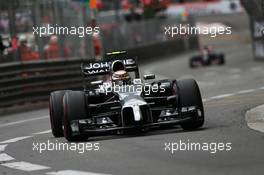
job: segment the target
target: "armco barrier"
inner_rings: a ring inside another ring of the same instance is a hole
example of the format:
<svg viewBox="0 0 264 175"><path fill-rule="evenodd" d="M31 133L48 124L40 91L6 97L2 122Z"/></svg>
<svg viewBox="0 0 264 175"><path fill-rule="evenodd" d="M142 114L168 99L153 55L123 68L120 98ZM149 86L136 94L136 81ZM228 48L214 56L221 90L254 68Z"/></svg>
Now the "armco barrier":
<svg viewBox="0 0 264 175"><path fill-rule="evenodd" d="M82 86L82 80L80 70L80 65L83 60L81 59L74 59L70 60L44 61L33 62L9 63L0 65L0 107L5 107L10 106L16 104L22 104L26 102L34 102L36 101L47 100L50 92L54 90L63 89L80 89Z"/></svg>

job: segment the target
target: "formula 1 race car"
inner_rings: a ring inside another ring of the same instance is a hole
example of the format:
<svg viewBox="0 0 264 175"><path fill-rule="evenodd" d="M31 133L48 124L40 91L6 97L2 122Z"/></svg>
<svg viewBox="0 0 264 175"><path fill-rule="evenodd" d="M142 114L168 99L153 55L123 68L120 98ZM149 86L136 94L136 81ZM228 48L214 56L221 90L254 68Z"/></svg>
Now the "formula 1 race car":
<svg viewBox="0 0 264 175"><path fill-rule="evenodd" d="M138 66L136 58L132 58L123 52L115 52L107 55L109 59L102 61L92 61L81 64L81 68L84 80L84 91L77 91L65 90L52 92L50 96L49 106L51 127L54 137L64 137L69 141L76 141L100 134L117 134L145 132L152 128L163 128L167 126L179 125L185 130L193 130L202 127L204 123L204 110L201 96L199 88L195 80L191 79L177 80L172 80L166 79L147 83L152 79L156 79L154 74L144 75L144 82L140 78ZM89 81L96 76L104 80Z"/></svg>
<svg viewBox="0 0 264 175"><path fill-rule="evenodd" d="M224 65L225 63L225 55L223 53L219 53L212 51L209 47L205 46L201 52L201 54L194 56L189 60L189 64L191 68L195 68L203 66L218 65Z"/></svg>

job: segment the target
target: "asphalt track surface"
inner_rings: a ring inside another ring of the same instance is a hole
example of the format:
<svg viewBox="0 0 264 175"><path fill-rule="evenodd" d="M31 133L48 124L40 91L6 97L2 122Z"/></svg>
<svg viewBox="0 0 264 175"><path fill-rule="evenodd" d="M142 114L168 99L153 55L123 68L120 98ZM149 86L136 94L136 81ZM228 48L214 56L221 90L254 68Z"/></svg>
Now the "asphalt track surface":
<svg viewBox="0 0 264 175"><path fill-rule="evenodd" d="M218 175L228 174L232 175L263 174L264 170L264 134L248 128L245 119L245 114L247 110L264 103L264 62L253 62L250 44L239 41L234 41L238 43L221 46L220 50L224 51L227 57L227 64L221 67L217 66L191 70L188 66L188 59L193 53L187 53L174 57L166 58L140 66L142 73L155 73L158 79L169 78L195 78L200 86L205 105L206 119L204 127L198 131L185 132L179 127L163 130L157 130L141 135L128 135L106 136L90 138L86 143L99 143L100 147L99 151L85 151L82 155L76 151L45 151L41 153L33 149L33 143L47 143L48 139L52 143L67 143L64 138L55 139L49 131L50 127L47 109L32 111L0 117L0 174L6 175L47 174L64 175L104 174L132 175L139 174L149 174L153 175L168 174L175 174L179 175L194 174L209 175L214 174ZM209 151L177 151L173 153L165 149L165 143L179 143L180 141L198 143L231 143L232 150L228 151L218 151L214 154Z"/></svg>

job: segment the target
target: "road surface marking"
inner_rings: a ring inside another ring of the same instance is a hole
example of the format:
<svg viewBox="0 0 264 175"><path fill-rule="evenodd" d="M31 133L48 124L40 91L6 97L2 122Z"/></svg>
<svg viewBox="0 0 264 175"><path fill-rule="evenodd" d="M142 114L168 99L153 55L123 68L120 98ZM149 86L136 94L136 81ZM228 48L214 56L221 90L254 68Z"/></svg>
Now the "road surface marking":
<svg viewBox="0 0 264 175"><path fill-rule="evenodd" d="M236 94L233 93L229 93L231 94L224 94L216 96L214 96L207 99L211 100L216 99L220 99L233 96L234 95Z"/></svg>
<svg viewBox="0 0 264 175"><path fill-rule="evenodd" d="M22 137L18 137L11 139L0 142L0 144L12 143L22 140L32 137L33 136L24 136Z"/></svg>
<svg viewBox="0 0 264 175"><path fill-rule="evenodd" d="M7 123L3 124L0 125L0 128L10 126L19 124L27 122L29 122L37 120L44 119L48 118L48 116L41 116L43 117L34 118L23 120L18 121L14 122Z"/></svg>
<svg viewBox="0 0 264 175"><path fill-rule="evenodd" d="M3 162L14 160L14 158L5 153L1 153L0 156L0 163Z"/></svg>
<svg viewBox="0 0 264 175"><path fill-rule="evenodd" d="M257 131L264 132L264 105L262 105L257 107L256 107L246 112L245 119L249 128L250 128Z"/></svg>
<svg viewBox="0 0 264 175"><path fill-rule="evenodd" d="M224 98L233 96L238 95L249 93L261 90L264 90L264 87L259 87L261 88L251 89L243 90L232 93L225 94L214 96L204 99L203 100L204 102L214 100L222 99Z"/></svg>
<svg viewBox="0 0 264 175"><path fill-rule="evenodd" d="M33 164L26 162L20 161L22 162L15 162L0 164L3 166L10 168L19 170L24 171L35 171L39 170L50 169L50 167L34 164Z"/></svg>
<svg viewBox="0 0 264 175"><path fill-rule="evenodd" d="M107 175L105 174L98 173L88 172L81 171L67 170L62 170L64 171L53 172L49 172L45 174L52 175Z"/></svg>
<svg viewBox="0 0 264 175"><path fill-rule="evenodd" d="M47 131L37 132L38 133L33 133L33 135L39 135L44 134L51 133L51 130L45 130Z"/></svg>
<svg viewBox="0 0 264 175"><path fill-rule="evenodd" d="M257 90L258 89L250 89L246 90L242 90L237 92L236 94L243 94L253 92Z"/></svg>
<svg viewBox="0 0 264 175"><path fill-rule="evenodd" d="M5 150L5 149L7 145L0 145L0 152L6 151Z"/></svg>

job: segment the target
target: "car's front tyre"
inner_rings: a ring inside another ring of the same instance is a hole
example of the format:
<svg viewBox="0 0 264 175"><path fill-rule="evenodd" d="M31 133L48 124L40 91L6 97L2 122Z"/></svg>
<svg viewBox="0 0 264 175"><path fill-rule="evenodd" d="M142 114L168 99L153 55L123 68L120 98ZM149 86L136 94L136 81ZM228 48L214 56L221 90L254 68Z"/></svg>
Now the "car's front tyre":
<svg viewBox="0 0 264 175"><path fill-rule="evenodd" d="M219 65L224 65L225 63L225 56L222 52L219 56L220 62L219 60Z"/></svg>
<svg viewBox="0 0 264 175"><path fill-rule="evenodd" d="M195 80L191 79L183 79L185 80L181 80L177 81L178 86L179 90L179 94L180 102L179 102L181 107L186 107L195 106L197 109L197 113L194 114L192 120L189 121L182 124L181 123L181 127L185 130L192 130L197 129L203 126L204 122L204 109L202 100L200 92L198 85Z"/></svg>
<svg viewBox="0 0 264 175"><path fill-rule="evenodd" d="M88 114L86 108L85 96L84 92L80 91L69 91L65 93L63 101L64 118L63 122L64 126L64 137L69 141L76 141L83 140L88 138L85 134L85 136L80 133L73 132L71 125L71 123L73 120L77 120L84 119L88 117Z"/></svg>
<svg viewBox="0 0 264 175"><path fill-rule="evenodd" d="M62 90L64 91L57 91L53 92L50 94L49 105L50 121L52 133L54 137L63 137L63 129L62 125L63 111L63 97L66 91Z"/></svg>

